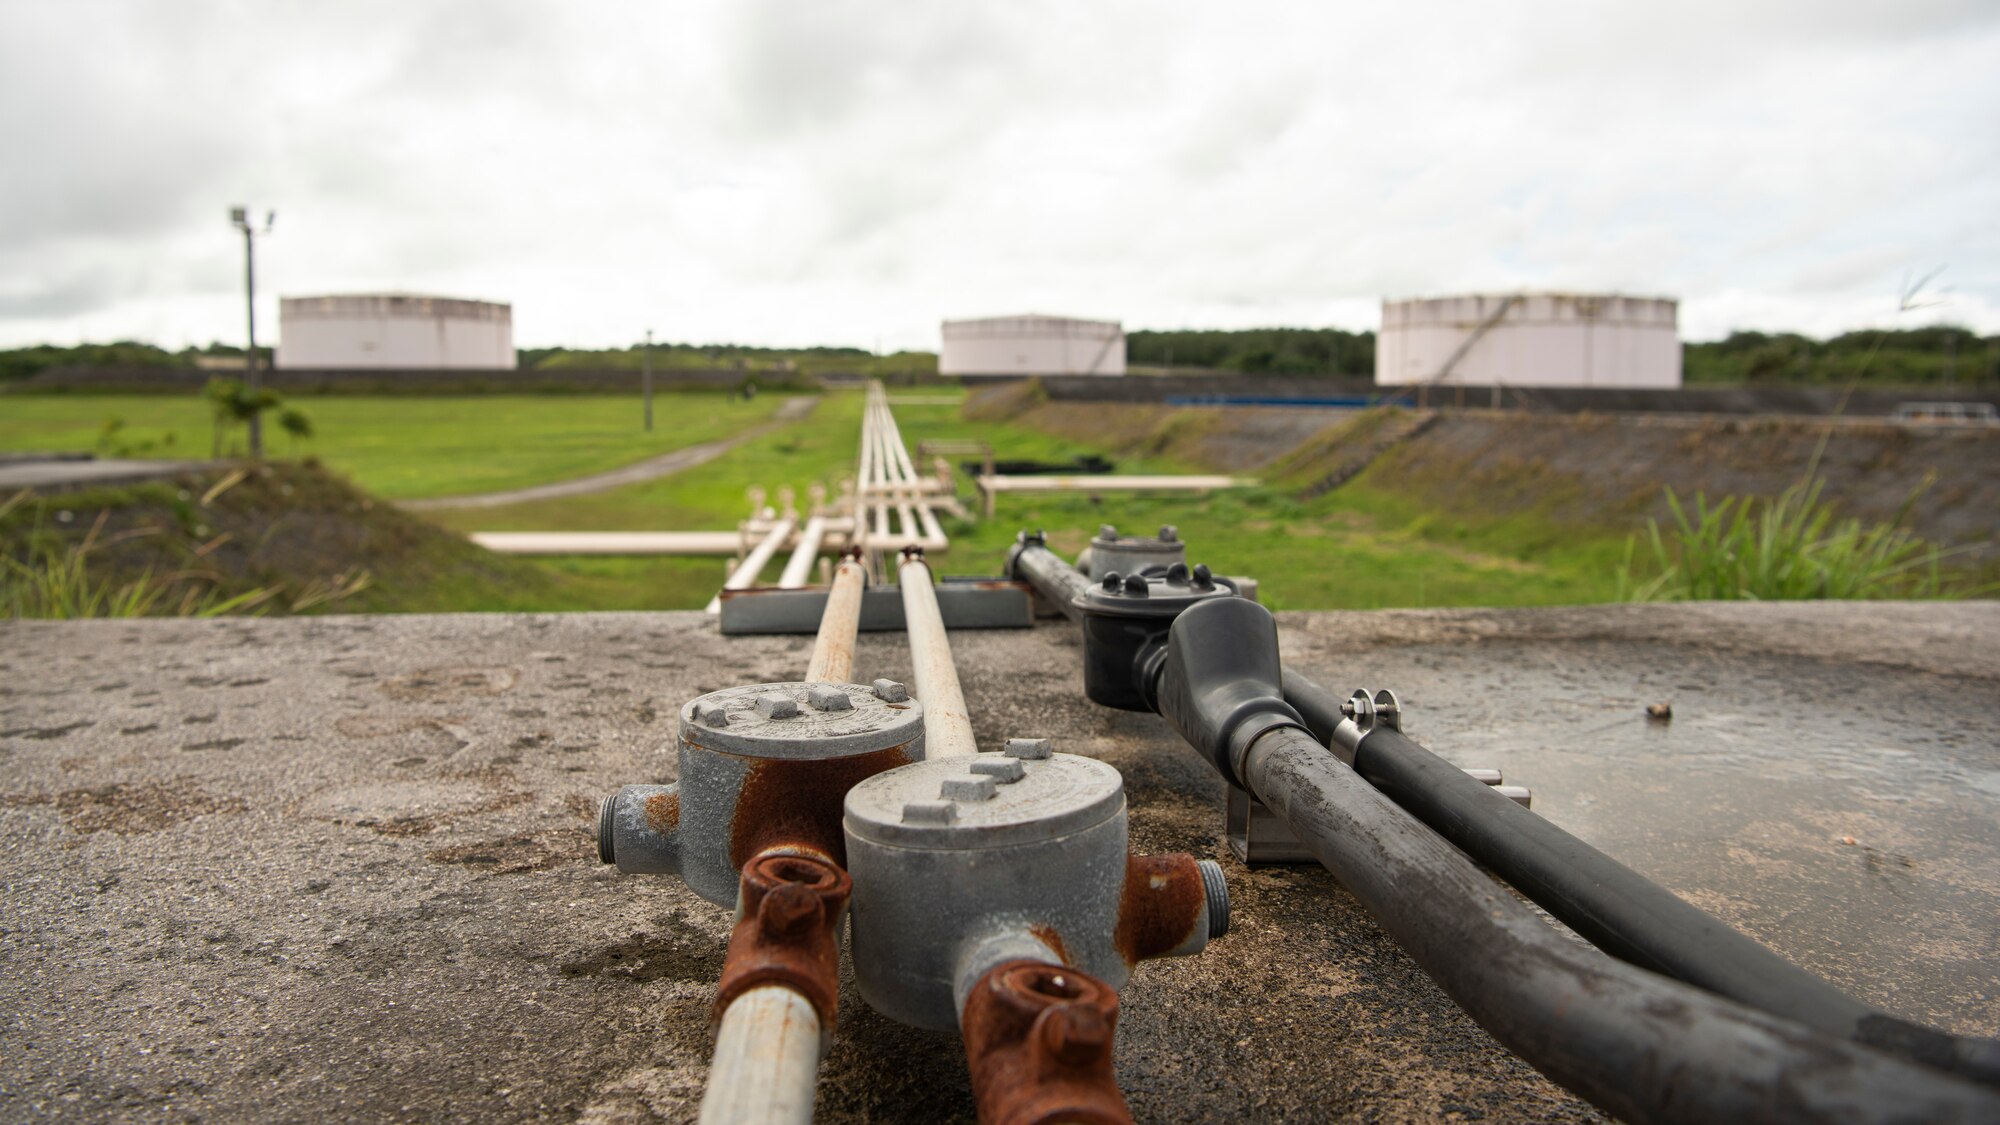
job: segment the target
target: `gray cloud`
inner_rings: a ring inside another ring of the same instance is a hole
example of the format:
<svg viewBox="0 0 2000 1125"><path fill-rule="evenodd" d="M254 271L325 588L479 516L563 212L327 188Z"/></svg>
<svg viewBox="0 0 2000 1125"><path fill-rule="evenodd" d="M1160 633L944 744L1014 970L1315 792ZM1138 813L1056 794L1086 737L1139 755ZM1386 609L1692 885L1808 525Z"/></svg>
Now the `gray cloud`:
<svg viewBox="0 0 2000 1125"><path fill-rule="evenodd" d="M1038 308L1122 317L1130 324L1367 323L1378 297L1474 287L1597 286L1681 295L1690 333L1748 325L1828 331L1885 320L1898 273L1948 262L1954 302L1931 314L2000 329L2000 238L1989 218L1999 170L1999 8L1956 0L1685 3L1668 9L1562 0L1529 7L1429 0L1382 9L1300 4L1243 9L1181 4L915 6L879 2L553 5L504 0L294 6L224 1L78 0L18 7L0 44L0 126L10 157L0 176L0 342L149 331L194 341L237 332L236 244L221 216L238 199L279 209L266 293L392 287L512 298L523 343L628 341L649 325L672 337L928 346L940 315Z"/></svg>

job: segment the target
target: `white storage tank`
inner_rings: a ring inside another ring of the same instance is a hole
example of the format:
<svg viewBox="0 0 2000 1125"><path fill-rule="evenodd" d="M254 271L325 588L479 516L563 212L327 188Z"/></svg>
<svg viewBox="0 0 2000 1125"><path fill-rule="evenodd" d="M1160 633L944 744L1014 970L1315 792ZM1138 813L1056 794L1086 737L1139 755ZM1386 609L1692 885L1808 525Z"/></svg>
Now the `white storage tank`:
<svg viewBox="0 0 2000 1125"><path fill-rule="evenodd" d="M1126 374L1126 341L1120 322L1087 320L1037 314L943 321L939 373L951 376L1096 375L1119 376Z"/></svg>
<svg viewBox="0 0 2000 1125"><path fill-rule="evenodd" d="M1553 293L1475 295L1384 301L1376 349L1377 385L1676 388L1682 384L1681 348L1677 330L1677 301L1664 298Z"/></svg>
<svg viewBox="0 0 2000 1125"><path fill-rule="evenodd" d="M511 330L511 307L504 303L410 294L361 294L281 298L276 365L281 368L314 369L391 368L402 369L512 369L517 365Z"/></svg>

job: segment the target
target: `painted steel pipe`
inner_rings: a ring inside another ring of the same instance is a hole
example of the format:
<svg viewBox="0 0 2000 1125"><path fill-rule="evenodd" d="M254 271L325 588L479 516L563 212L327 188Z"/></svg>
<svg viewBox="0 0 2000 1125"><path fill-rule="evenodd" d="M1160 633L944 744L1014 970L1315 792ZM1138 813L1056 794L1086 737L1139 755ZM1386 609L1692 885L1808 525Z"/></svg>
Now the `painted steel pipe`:
<svg viewBox="0 0 2000 1125"><path fill-rule="evenodd" d="M1028 582L1041 596L1073 622L1081 623L1083 611L1075 600L1092 585L1084 575L1047 548L1045 540L1040 532L1033 533L1021 532L1002 570L1008 577Z"/></svg>
<svg viewBox="0 0 2000 1125"><path fill-rule="evenodd" d="M925 709L925 758L976 754L977 747L933 584L933 577L920 549L908 549L901 558L898 575L912 662L912 693Z"/></svg>
<svg viewBox="0 0 2000 1125"><path fill-rule="evenodd" d="M806 682L827 682L843 683L851 681L852 665L866 575L858 558L850 556L842 560L835 571L805 678ZM858 547L851 555L859 555Z"/></svg>
<svg viewBox="0 0 2000 1125"><path fill-rule="evenodd" d="M1498 1040L1558 1083L1622 1119L1637 1122L1785 1121L1790 1122L1967 1122L2000 1120L2000 1094L1973 1083L1832 1037L1608 958L1562 937L1446 842L1385 797L1296 726L1269 729L1251 744L1240 768L1252 791L1269 806L1434 980Z"/></svg>
<svg viewBox="0 0 2000 1125"><path fill-rule="evenodd" d="M812 569L817 557L827 529L827 522L824 517L814 516L808 519L801 533L797 544L782 573L778 584L780 588L792 589L806 587L810 582Z"/></svg>
<svg viewBox="0 0 2000 1125"><path fill-rule="evenodd" d="M758 1122L804 1125L812 1120L818 1064L824 1044L824 1033L813 1005L802 994L781 985L767 985L745 992L726 1009L719 1026L713 1060L698 1119L705 1125L735 1125Z"/></svg>
<svg viewBox="0 0 2000 1125"><path fill-rule="evenodd" d="M1284 699L1297 709L1316 739L1331 747L1338 738L1358 775L1605 952L1624 961L1798 1023L1991 1084L2000 1082L2000 1043L1946 1034L1874 1009L1790 962L1472 777L1393 728L1380 724L1365 732L1343 717L1340 697L1288 668L1283 674Z"/></svg>
<svg viewBox="0 0 2000 1125"><path fill-rule="evenodd" d="M723 590L734 590L750 588L774 555L791 535L797 525L796 517L787 516L777 520L724 583ZM720 596L708 603L706 612L713 614L720 612Z"/></svg>

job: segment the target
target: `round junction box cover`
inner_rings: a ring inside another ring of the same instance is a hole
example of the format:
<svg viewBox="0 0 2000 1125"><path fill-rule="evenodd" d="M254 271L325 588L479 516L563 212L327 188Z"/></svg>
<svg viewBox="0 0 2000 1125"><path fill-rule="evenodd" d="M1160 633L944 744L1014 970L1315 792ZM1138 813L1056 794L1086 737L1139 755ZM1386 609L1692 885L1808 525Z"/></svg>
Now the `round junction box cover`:
<svg viewBox="0 0 2000 1125"><path fill-rule="evenodd" d="M687 703L680 712L680 735L686 744L721 753L750 757L796 759L841 758L910 745L913 758L922 750L923 708L896 684L887 690L860 684L816 683L774 683L732 687L703 695Z"/></svg>
<svg viewBox="0 0 2000 1125"><path fill-rule="evenodd" d="M1043 741L1038 758L1032 741L1019 755L1011 742L1009 751L954 756L912 763L868 778L847 792L845 825L852 834L877 843L910 848L969 849L1007 846L1051 840L1097 826L1124 808L1122 777L1114 767L1087 757L1048 753Z"/></svg>

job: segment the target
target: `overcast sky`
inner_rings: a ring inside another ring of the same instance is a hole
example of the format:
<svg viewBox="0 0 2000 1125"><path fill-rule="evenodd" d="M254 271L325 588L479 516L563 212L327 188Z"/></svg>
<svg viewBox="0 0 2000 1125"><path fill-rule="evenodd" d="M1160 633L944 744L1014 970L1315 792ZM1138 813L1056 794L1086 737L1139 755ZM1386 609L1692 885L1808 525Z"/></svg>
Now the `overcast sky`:
<svg viewBox="0 0 2000 1125"><path fill-rule="evenodd" d="M400 289L511 301L520 346L623 344L651 326L662 339L935 348L939 318L1033 310L1114 318L1134 327L1375 326L1381 296L1556 287L1678 296L1684 336L1709 339L1737 327L1813 331L1946 320L2000 330L2000 2L1963 0L1335 4L666 2L0 0L0 344L137 337L169 345L242 337L240 245L225 220L231 202L277 210L276 233L260 247L260 318L275 329L275 295ZM1898 282L1943 265L1944 305L1897 314Z"/></svg>

